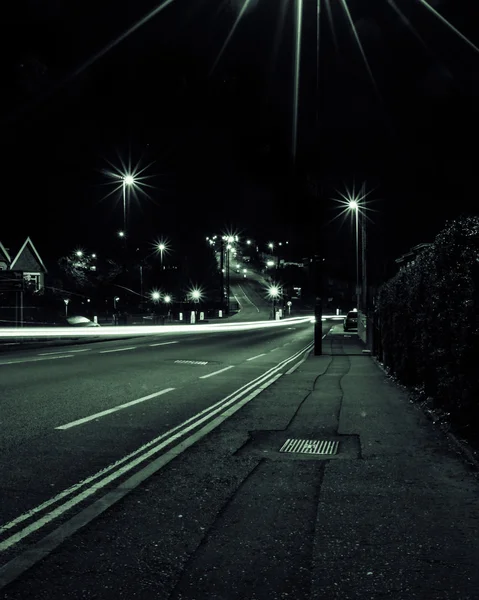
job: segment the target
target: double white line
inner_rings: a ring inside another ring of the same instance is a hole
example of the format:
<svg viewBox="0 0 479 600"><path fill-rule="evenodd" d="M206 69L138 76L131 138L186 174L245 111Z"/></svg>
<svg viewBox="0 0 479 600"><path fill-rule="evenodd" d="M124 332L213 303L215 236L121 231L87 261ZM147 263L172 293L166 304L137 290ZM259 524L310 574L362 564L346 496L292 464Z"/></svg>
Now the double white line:
<svg viewBox="0 0 479 600"><path fill-rule="evenodd" d="M40 513L44 514L0 542L0 551L4 551L14 546L23 539L51 522L104 488L191 431L207 421L207 424L137 472L118 486L84 509L19 556L0 568L0 589L12 581L41 558L61 544L63 540L95 518L137 486L223 422L282 376L282 371L287 365L311 350L313 344L311 343L302 349L210 407L200 412L97 473L63 491L57 495L0 527L0 535L8 533L21 524ZM45 513L47 508L57 504L54 509ZM58 504L69 496L70 499Z"/></svg>

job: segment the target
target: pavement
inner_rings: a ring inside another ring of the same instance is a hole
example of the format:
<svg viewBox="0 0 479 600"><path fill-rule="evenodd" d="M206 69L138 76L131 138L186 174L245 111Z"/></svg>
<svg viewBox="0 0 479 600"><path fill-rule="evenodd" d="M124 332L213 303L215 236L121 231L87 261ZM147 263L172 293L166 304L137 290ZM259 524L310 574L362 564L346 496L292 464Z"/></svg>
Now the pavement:
<svg viewBox="0 0 479 600"><path fill-rule="evenodd" d="M228 407L223 404L217 417L153 457L143 469L63 521L45 537L29 545L24 542L17 556L0 569L0 598L7 600L65 598L202 600L271 599L444 599L477 600L479 596L479 486L477 474L444 436L364 350L356 333L344 334L340 325L334 324L325 331L322 356L302 355L261 379L261 386ZM307 453L286 453L279 450L290 439L339 442L337 454L313 454L314 442ZM88 457L88 436L81 442ZM109 423L116 435L121 424ZM129 430L126 426L120 429L126 438ZM15 571L19 576L5 585Z"/></svg>

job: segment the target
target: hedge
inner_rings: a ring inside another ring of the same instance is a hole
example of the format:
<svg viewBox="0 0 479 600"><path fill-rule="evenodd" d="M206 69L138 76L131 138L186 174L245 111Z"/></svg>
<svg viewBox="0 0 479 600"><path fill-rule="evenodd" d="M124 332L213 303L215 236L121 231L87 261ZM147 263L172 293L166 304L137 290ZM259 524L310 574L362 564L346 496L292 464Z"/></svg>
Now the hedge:
<svg viewBox="0 0 479 600"><path fill-rule="evenodd" d="M422 252L416 259L414 264L402 270L378 289L377 312L384 363L403 384L416 387L427 398L432 398L434 407L450 415L451 420L463 427L470 427L479 432L479 216L464 216L447 223L445 229L438 234L433 244Z"/></svg>

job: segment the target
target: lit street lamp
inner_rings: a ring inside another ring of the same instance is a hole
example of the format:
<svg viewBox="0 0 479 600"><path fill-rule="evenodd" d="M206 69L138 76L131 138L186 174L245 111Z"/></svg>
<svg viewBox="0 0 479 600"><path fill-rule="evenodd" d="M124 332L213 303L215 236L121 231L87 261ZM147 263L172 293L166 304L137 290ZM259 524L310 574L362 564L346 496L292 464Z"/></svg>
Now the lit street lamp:
<svg viewBox="0 0 479 600"><path fill-rule="evenodd" d="M195 322L197 322L198 318L198 305L203 296L201 290L197 288L194 288L189 291L189 298L194 302L195 306Z"/></svg>
<svg viewBox="0 0 479 600"><path fill-rule="evenodd" d="M350 199L348 206L350 211L354 212L355 218L356 245L356 304L359 311L359 248L359 228L358 223L359 209L359 205L357 199Z"/></svg>
<svg viewBox="0 0 479 600"><path fill-rule="evenodd" d="M171 304L172 300L172 299L171 295L168 294L163 297L163 301L167 306L168 310L167 313L167 317L169 321L171 318L171 310L169 305Z"/></svg>
<svg viewBox="0 0 479 600"><path fill-rule="evenodd" d="M368 218L365 211L373 209L367 208L365 200L370 192L365 192L365 182L361 187L361 193L356 193L353 187L352 193L346 188L346 194L340 193L341 199L336 199L339 203L343 205L344 209L338 216L347 212L354 213L355 217L356 241L356 286L357 310L367 310L367 302L368 296L367 292L366 263L366 224L365 219ZM362 264L361 273L361 286L360 283L360 269L359 265L360 261L360 242L361 244L361 260Z"/></svg>
<svg viewBox="0 0 479 600"><path fill-rule="evenodd" d="M163 268L163 254L166 249L166 245L163 243L159 243L158 245L158 249L160 253L160 260L162 268Z"/></svg>
<svg viewBox="0 0 479 600"><path fill-rule="evenodd" d="M269 297L272 299L272 316L273 320L276 320L276 300L280 297L281 293L281 288L277 285L274 284L269 287L268 292Z"/></svg>
<svg viewBox="0 0 479 600"><path fill-rule="evenodd" d="M135 179L132 174L128 174L122 177L122 182L123 200L123 204L124 230L127 231L127 187L128 189L128 204L129 202L129 193L130 187L135 184Z"/></svg>

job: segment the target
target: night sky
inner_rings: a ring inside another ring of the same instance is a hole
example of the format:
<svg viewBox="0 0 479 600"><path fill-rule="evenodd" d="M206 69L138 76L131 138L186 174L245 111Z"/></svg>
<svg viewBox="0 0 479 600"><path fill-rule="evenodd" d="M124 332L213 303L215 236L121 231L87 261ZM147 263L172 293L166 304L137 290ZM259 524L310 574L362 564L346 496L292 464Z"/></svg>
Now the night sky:
<svg viewBox="0 0 479 600"><path fill-rule="evenodd" d="M30 234L41 254L51 260L78 245L108 253L122 224L121 194L105 197L112 189L105 171L128 161L145 169L150 199L142 195L130 204L130 233L136 240L210 234L229 224L265 240L290 238L303 243L340 210L332 198L365 180L372 202L370 233L371 251L394 258L419 242L431 241L447 219L476 210L477 197L475 179L478 150L479 53L416 0L346 0L374 80L368 74L340 0L322 1L318 88L316 49L316 0L303 0L302 47L296 163L292 159L294 0L251 0L214 71L210 72L245 0L175 0L95 61L91 59L161 3L125 0L73 3L62 0L21 0L4 7L3 66L2 124L3 160L1 242L13 246ZM427 2L474 44L479 47L479 7L467 0L431 0ZM330 254L351 256L351 227L337 219L320 233ZM328 4L334 28L330 27Z"/></svg>

